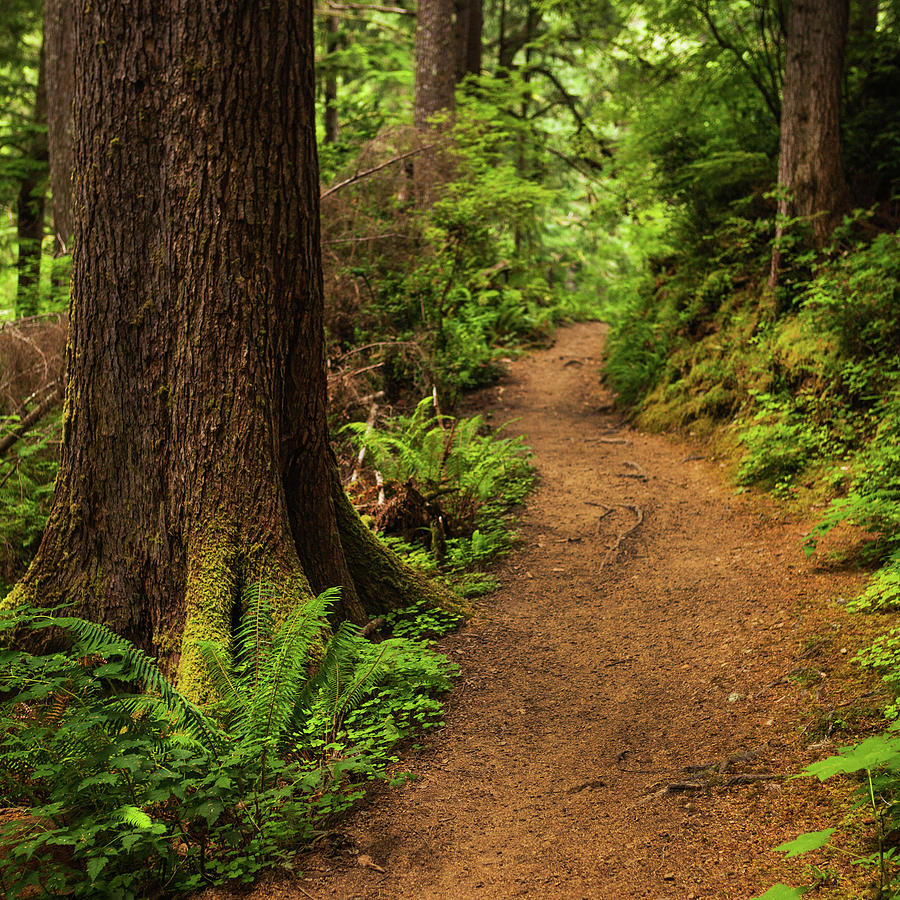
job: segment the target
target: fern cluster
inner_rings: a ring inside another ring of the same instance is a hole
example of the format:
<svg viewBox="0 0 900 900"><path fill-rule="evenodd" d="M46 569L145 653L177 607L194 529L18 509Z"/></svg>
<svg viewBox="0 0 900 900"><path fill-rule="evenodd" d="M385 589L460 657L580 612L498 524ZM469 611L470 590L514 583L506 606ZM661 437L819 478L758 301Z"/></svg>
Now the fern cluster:
<svg viewBox="0 0 900 900"><path fill-rule="evenodd" d="M152 659L102 625L25 608L3 618L0 631L57 628L68 634L72 644L67 652L36 654L14 649L0 650L0 791L6 808L0 819L0 892L5 895L140 897L191 890L228 880L251 881L261 867L290 862L292 849L313 835L316 821L354 801L366 779L382 775L397 739L440 721L438 694L448 689L453 671L439 654L403 638L373 645L349 624L331 634L326 618L338 592L326 591L284 622L276 623L272 613L273 588L255 584L243 597L244 614L232 650L208 643L201 646L221 699L205 710L190 702L164 678Z"/></svg>
<svg viewBox="0 0 900 900"><path fill-rule="evenodd" d="M432 509L438 510L445 524L450 525L455 535L447 540L442 554L441 565L455 587L468 597L493 589L497 582L479 571L488 561L509 550L514 536L510 529L511 510L526 497L533 484L534 474L531 464L531 452L521 437L501 437L502 428L490 430L482 417L460 418L436 414L432 397L420 401L410 417L397 416L374 428L358 422L346 426L358 448L366 448L368 461L386 480L414 484ZM388 542L411 563L434 575L441 567L431 553L396 536L387 535Z"/></svg>

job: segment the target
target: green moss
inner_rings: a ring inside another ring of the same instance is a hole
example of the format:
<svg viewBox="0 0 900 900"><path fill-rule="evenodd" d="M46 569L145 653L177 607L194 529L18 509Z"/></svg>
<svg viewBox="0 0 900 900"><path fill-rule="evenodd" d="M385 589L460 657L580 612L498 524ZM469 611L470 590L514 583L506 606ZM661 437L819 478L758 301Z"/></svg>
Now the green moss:
<svg viewBox="0 0 900 900"><path fill-rule="evenodd" d="M249 584L266 583L278 591L272 600L276 621L282 621L300 605L312 598L313 594L296 558L289 553L280 555L270 547L261 544L243 545L237 527L226 521L215 520L194 528L188 542L188 566L185 599L185 619L178 670L179 689L192 699L201 700L209 697L212 691L209 675L197 645L202 641L211 641L229 648L234 620L243 589ZM154 640L161 648L165 640L172 644L172 635L155 635Z"/></svg>
<svg viewBox="0 0 900 900"><path fill-rule="evenodd" d="M232 614L239 587L237 579L237 560L238 544L233 528L220 523L194 528L188 543L188 566L185 599L185 623L181 641L181 655L178 667L179 689L189 697L198 701L207 697L211 694L210 680L198 646L200 641L214 641L225 647L230 646Z"/></svg>

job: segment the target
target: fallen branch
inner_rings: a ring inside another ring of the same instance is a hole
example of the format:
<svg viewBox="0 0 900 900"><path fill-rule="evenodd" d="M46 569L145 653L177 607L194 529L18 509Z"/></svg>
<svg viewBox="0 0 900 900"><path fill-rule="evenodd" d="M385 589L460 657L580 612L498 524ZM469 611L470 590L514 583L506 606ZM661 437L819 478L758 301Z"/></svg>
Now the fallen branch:
<svg viewBox="0 0 900 900"><path fill-rule="evenodd" d="M373 11L398 14L407 15L415 15L414 11L400 7L369 4L349 3L338 3L331 0L326 0L326 4L329 9L338 10L350 10Z"/></svg>
<svg viewBox="0 0 900 900"><path fill-rule="evenodd" d="M373 174L381 170L394 163L399 162L437 146L436 144L430 144L398 155L376 166L364 171L356 173L349 178L332 186L320 194L320 200L323 200L339 190Z"/></svg>
<svg viewBox="0 0 900 900"><path fill-rule="evenodd" d="M13 445L20 439L50 411L57 403L62 393L59 382L54 382L50 393L27 414L20 421L14 428L0 439L0 458L3 458Z"/></svg>
<svg viewBox="0 0 900 900"><path fill-rule="evenodd" d="M360 631L361 636L365 637L381 629L385 622L384 617L378 617L367 623Z"/></svg>
<svg viewBox="0 0 900 900"><path fill-rule="evenodd" d="M631 478L636 478L644 481L648 480L648 477L639 464L627 460L622 463L627 467L634 469L635 473L625 473L620 477Z"/></svg>

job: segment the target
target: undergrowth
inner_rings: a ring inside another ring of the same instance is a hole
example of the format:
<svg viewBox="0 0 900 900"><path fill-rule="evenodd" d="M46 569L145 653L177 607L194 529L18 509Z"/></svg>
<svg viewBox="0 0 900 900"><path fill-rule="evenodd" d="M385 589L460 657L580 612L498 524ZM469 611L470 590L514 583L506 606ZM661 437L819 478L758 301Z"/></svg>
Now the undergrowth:
<svg viewBox="0 0 900 900"><path fill-rule="evenodd" d="M255 584L243 597L244 616L232 649L206 643L202 651L220 689L220 702L201 710L169 684L149 657L99 624L24 608L4 617L0 628L8 636L52 632L65 637L65 651L0 650L0 789L6 801L0 820L0 888L5 896L141 897L178 894L227 881L250 882L262 867L290 866L297 847L312 838L326 817L349 807L371 778L385 778L399 741L442 720L439 695L449 689L455 667L423 644L402 636L373 645L348 623L329 636L326 616L338 593L327 591L278 626L272 619L272 588Z"/></svg>
<svg viewBox="0 0 900 900"><path fill-rule="evenodd" d="M350 490L359 508L383 534L391 547L428 574L441 574L465 596L475 596L495 588L496 580L483 572L484 565L509 551L515 537L512 527L513 511L531 489L534 477L530 451L521 437L503 437L503 427L490 429L481 416L458 418L437 413L431 396L418 403L412 415L392 417L376 427L359 422L345 426L357 449L364 449L373 474L393 488L393 499L382 502L378 490L360 485Z"/></svg>

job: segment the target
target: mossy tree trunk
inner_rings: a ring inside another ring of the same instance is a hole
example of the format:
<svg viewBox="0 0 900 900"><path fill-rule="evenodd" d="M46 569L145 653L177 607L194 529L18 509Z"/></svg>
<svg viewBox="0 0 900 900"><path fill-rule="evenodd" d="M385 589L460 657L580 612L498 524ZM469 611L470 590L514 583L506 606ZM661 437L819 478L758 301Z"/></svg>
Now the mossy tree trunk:
<svg viewBox="0 0 900 900"><path fill-rule="evenodd" d="M848 30L849 0L793 0L788 15L786 57L781 116L778 183L785 194L779 202L776 248L773 254L770 283L776 285L780 263L780 244L785 220L793 215L811 220L814 244L820 247L826 243L847 204L847 192L841 156L840 117L843 62Z"/></svg>
<svg viewBox="0 0 900 900"><path fill-rule="evenodd" d="M104 622L178 668L182 686L200 696L206 687L195 643L200 639L229 640L242 584L263 579L282 587L282 613L314 592L336 585L344 587L338 616L359 622L410 599L446 600L447 595L396 560L367 532L343 494L328 441L314 106L312 3L293 0L169 0L159 15L147 16L138 0L101 0L76 6L75 171L75 248L61 461L52 510L36 559L6 603L74 601L78 612Z"/></svg>

